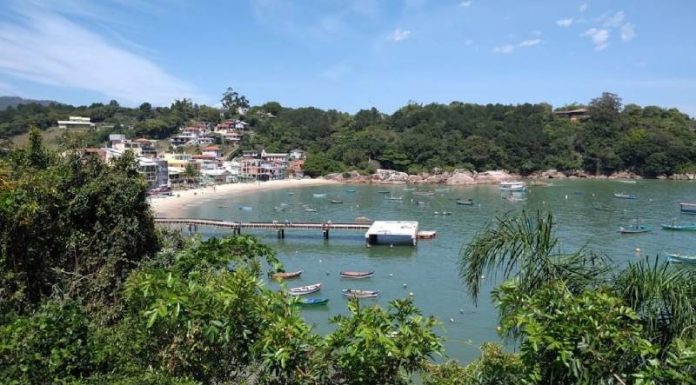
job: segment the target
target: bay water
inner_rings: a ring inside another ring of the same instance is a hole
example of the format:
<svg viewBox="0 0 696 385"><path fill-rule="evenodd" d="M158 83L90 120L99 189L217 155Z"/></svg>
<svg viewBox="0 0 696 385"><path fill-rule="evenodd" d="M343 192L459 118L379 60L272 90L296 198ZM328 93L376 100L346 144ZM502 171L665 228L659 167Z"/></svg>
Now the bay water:
<svg viewBox="0 0 696 385"><path fill-rule="evenodd" d="M420 230L437 230L436 239L419 241L418 246L366 246L363 231L332 231L328 240L323 239L321 231L287 230L284 239L278 239L275 230L248 231L276 250L287 271L304 270L301 279L286 282L288 288L322 282L322 289L312 297L330 298L328 306L302 309L303 316L320 333L328 333L333 327L327 320L333 315L347 313L341 289L354 288L381 291L377 299L360 300L365 305L377 303L385 307L389 300L411 296L424 315L435 315L442 323L437 332L445 338L446 358L454 358L466 363L478 357L480 344L487 341L501 341L496 331L497 312L488 292L500 282L495 276L483 276L484 288L476 306L469 297L458 275L460 252L484 226L498 216L512 215L526 209L530 213L540 210L552 213L556 222L556 234L565 253L584 247L609 256L617 268L640 258L668 253L696 254L696 232L662 231L660 223L696 222L696 216L680 214L678 202L696 201L696 185L690 182L643 180L636 182L605 180L567 180L554 182L549 186L531 186L521 200L510 200L494 185L461 186L351 185L334 185L283 190L272 190L231 198L222 198L184 206L182 214L187 217L233 221L352 222L360 216L374 220L418 220ZM341 270L375 271L373 278L362 280L340 279ZM653 229L648 233L628 235L617 232L619 227L637 223ZM204 237L226 235L230 231L198 228ZM636 195L636 199L617 199L612 194L621 192ZM456 205L456 199L473 199L473 206ZM419 195L413 190L433 192L432 196ZM386 196L403 197L403 200L387 200ZM278 282L268 282L269 287L278 288ZM337 199L344 203L330 203ZM319 198L314 194L327 194Z"/></svg>

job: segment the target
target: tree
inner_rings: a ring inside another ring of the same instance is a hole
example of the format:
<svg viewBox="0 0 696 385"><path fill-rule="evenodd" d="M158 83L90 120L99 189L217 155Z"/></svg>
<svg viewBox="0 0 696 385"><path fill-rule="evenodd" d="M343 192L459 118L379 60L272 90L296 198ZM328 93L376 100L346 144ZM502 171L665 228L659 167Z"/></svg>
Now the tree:
<svg viewBox="0 0 696 385"><path fill-rule="evenodd" d="M221 98L221 102L227 116L229 117L237 114L240 109L244 109L249 108L249 102L245 96L241 95L232 88L228 87Z"/></svg>
<svg viewBox="0 0 696 385"><path fill-rule="evenodd" d="M501 345L490 343L484 343L481 347L481 357L465 366L461 366L454 361L449 361L442 364L429 364L427 375L424 380L424 385L512 385L519 384L524 376L525 368L518 354L514 353L506 353Z"/></svg>
<svg viewBox="0 0 696 385"><path fill-rule="evenodd" d="M199 182L200 172L195 166L193 163L187 163L183 173L181 175L187 183L197 183Z"/></svg>

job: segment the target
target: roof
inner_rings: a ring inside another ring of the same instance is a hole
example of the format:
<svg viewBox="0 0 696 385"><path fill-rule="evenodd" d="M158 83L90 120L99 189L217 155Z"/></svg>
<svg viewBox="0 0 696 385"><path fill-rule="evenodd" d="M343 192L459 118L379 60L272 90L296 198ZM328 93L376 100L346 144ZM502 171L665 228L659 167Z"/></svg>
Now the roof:
<svg viewBox="0 0 696 385"><path fill-rule="evenodd" d="M211 146L208 146L203 148L202 150L207 151L218 151L220 150L219 146L215 145Z"/></svg>
<svg viewBox="0 0 696 385"><path fill-rule="evenodd" d="M367 234L376 234L399 235L415 235L417 231L418 227L418 221L375 221L370 227L367 232Z"/></svg>

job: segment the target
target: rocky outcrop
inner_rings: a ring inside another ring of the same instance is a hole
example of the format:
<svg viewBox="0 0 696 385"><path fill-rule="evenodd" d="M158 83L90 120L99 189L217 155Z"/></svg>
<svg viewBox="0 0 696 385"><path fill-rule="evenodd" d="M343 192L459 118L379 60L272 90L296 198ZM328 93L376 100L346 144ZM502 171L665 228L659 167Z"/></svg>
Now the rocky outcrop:
<svg viewBox="0 0 696 385"><path fill-rule="evenodd" d="M463 171L457 170L452 173L449 177L446 182L447 185L469 185L476 184L476 180L474 175L472 172L464 170Z"/></svg>
<svg viewBox="0 0 696 385"><path fill-rule="evenodd" d="M403 184L408 182L409 175L406 173L393 170L383 169L378 169L375 174L370 175L370 180L374 182L392 184Z"/></svg>
<svg viewBox="0 0 696 385"><path fill-rule="evenodd" d="M685 173L681 174L673 174L668 177L669 179L674 180L689 180L691 181L696 180L696 174L692 173Z"/></svg>

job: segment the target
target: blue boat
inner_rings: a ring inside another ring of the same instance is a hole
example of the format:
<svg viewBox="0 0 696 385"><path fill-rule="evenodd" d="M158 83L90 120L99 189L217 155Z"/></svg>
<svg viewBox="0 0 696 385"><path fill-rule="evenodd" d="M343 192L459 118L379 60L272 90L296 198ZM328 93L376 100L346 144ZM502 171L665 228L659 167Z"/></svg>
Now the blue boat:
<svg viewBox="0 0 696 385"><path fill-rule="evenodd" d="M325 305L329 302L329 298L301 298L297 303L298 305L303 306L316 306Z"/></svg>
<svg viewBox="0 0 696 385"><path fill-rule="evenodd" d="M623 193L615 193L613 194L615 198L624 199L637 199L637 197L638 196L629 194Z"/></svg>

